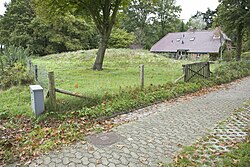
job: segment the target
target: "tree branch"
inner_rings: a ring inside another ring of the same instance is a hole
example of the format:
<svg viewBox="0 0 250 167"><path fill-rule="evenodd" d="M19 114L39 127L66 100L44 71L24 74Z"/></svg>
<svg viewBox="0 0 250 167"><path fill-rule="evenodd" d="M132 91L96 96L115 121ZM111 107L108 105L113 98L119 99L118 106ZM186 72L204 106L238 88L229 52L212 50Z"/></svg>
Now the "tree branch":
<svg viewBox="0 0 250 167"><path fill-rule="evenodd" d="M112 15L111 14L111 19L109 27L109 31L111 31L108 33L111 33L112 28L115 22L117 14L119 7L120 3L121 5L121 0L116 0L115 3Z"/></svg>

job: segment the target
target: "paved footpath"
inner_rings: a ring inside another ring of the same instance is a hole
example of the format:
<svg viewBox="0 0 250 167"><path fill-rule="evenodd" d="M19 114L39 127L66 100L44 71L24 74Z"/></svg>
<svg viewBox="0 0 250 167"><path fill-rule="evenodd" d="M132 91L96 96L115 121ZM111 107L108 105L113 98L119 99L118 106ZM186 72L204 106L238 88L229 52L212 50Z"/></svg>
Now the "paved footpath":
<svg viewBox="0 0 250 167"><path fill-rule="evenodd" d="M29 166L101 166L107 166L111 167L115 166L119 167L126 166L136 167L141 166L157 166L157 163L162 162L169 163L179 149L183 145L190 145L196 141L196 139L208 134L209 130L210 129L214 128L217 122L230 116L234 110L242 105L244 101L250 99L250 77L248 77L238 83L231 85L229 89L219 90L200 97L195 97L190 100L172 103L162 103L152 106L151 109L156 111L147 116L139 118L140 119L118 126L108 133L104 133L94 136L87 137L89 142L85 143L86 144L79 143L74 146L64 148L58 152L52 152L41 157L33 161Z"/></svg>

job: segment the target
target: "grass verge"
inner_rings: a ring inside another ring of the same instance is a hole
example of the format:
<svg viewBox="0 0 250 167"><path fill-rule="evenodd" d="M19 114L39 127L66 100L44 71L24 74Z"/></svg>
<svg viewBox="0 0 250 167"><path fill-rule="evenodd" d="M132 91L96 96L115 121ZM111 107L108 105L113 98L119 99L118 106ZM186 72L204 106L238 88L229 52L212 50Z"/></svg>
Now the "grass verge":
<svg viewBox="0 0 250 167"><path fill-rule="evenodd" d="M245 167L250 166L250 137L248 137L247 141L242 143L238 144L237 148L236 148L222 156L221 159L222 159L219 163L218 161L218 166L222 166L233 167L237 166L238 167Z"/></svg>

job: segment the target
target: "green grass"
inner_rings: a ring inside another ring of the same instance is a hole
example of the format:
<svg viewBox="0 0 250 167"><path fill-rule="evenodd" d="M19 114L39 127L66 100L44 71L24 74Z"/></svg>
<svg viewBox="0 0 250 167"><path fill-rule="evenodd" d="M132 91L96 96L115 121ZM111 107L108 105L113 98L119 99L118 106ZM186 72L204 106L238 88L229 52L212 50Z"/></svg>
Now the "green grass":
<svg viewBox="0 0 250 167"><path fill-rule="evenodd" d="M235 149L229 152L224 155L223 156L221 162L218 162L218 166L222 166L233 167L235 166L240 167L245 167L250 166L250 145L249 140L245 142L239 144L237 149Z"/></svg>
<svg viewBox="0 0 250 167"><path fill-rule="evenodd" d="M1 91L0 89L0 118L3 118L8 117L12 115L21 115L32 116L33 114L31 111L31 106L29 88L28 86L20 86L16 87L13 87L5 91Z"/></svg>
<svg viewBox="0 0 250 167"><path fill-rule="evenodd" d="M174 81L177 78L182 75L182 64L189 63L191 61L183 61L170 59L160 55L154 54L144 50L114 49L108 49L105 57L104 64L104 71L93 71L91 68L95 59L97 50L82 51L50 55L43 57L32 59L33 63L38 65L39 74L40 74L39 78L45 88L47 85L47 71L55 71L56 87L81 94L88 98L82 99L57 93L58 110L63 111L72 111L81 109L83 107L91 107L96 105L107 98L110 95L117 94L123 90L131 89L139 86L140 82L140 73L139 64L145 64L145 86L163 84ZM0 112L2 116L7 116L20 115L31 116L32 114L30 104L30 95L28 86L22 86L18 87L14 87L6 91L0 92L0 100L2 108L0 108ZM77 84L79 88L75 88Z"/></svg>
<svg viewBox="0 0 250 167"><path fill-rule="evenodd" d="M139 64L145 64L145 86L152 84L162 84L173 81L177 78L182 75L182 66L180 65L187 63L187 61L178 61L154 54L144 50L113 49L108 49L105 57L104 64L104 71L93 71L91 68L95 59L96 53L97 50L93 50L81 52L65 53L55 55L51 55L33 60L33 63L43 67L46 66L47 70L55 72L56 83L57 87L71 91L75 91L88 96L99 95L103 96L106 92L111 93L117 93L122 88L139 86L140 81L139 78ZM78 89L74 88L75 84L79 85Z"/></svg>

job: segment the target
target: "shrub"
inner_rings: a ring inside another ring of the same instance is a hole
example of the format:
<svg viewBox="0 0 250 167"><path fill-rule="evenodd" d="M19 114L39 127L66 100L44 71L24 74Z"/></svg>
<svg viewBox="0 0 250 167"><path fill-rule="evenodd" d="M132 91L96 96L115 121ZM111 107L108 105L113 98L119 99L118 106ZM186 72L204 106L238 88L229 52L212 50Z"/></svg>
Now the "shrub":
<svg viewBox="0 0 250 167"><path fill-rule="evenodd" d="M235 51L231 50L225 50L223 53L223 60L226 61L230 61L234 59L235 59Z"/></svg>
<svg viewBox="0 0 250 167"><path fill-rule="evenodd" d="M129 48L129 46L133 43L135 39L135 35L133 33L129 33L122 29L117 29L119 28L115 29L114 29L111 34L109 42L109 47L114 48Z"/></svg>
<svg viewBox="0 0 250 167"><path fill-rule="evenodd" d="M231 62L222 64L221 66L216 69L215 70L214 74L212 75L212 79L216 84L220 84L229 82L236 79L244 77L250 75L250 62L248 61L242 61L240 62Z"/></svg>
<svg viewBox="0 0 250 167"><path fill-rule="evenodd" d="M25 49L21 47L17 47L12 46L8 47L4 50L2 55L1 56L1 65L0 63L2 70L4 66L14 66L14 64L18 62L24 65L26 63L28 56L29 58L29 53L28 49Z"/></svg>
<svg viewBox="0 0 250 167"><path fill-rule="evenodd" d="M244 60L248 60L249 62L250 58L250 51L248 52L242 53L241 57L243 61Z"/></svg>
<svg viewBox="0 0 250 167"><path fill-rule="evenodd" d="M0 89L6 89L12 86L14 86L20 84L24 84L31 83L33 80L33 76L28 73L25 66L23 64L19 63L15 63L14 66L9 66L5 67L3 71L1 76L0 77Z"/></svg>
<svg viewBox="0 0 250 167"><path fill-rule="evenodd" d="M212 61L217 61L215 60L219 59L219 54L217 53L209 53L209 60Z"/></svg>
<svg viewBox="0 0 250 167"><path fill-rule="evenodd" d="M32 82L33 78L33 77L29 75L26 69L26 62L29 55L29 53L27 49L24 49L20 47L16 48L12 46L7 48L6 48L0 57L0 89L6 89L12 86L14 86L20 84L24 84Z"/></svg>

